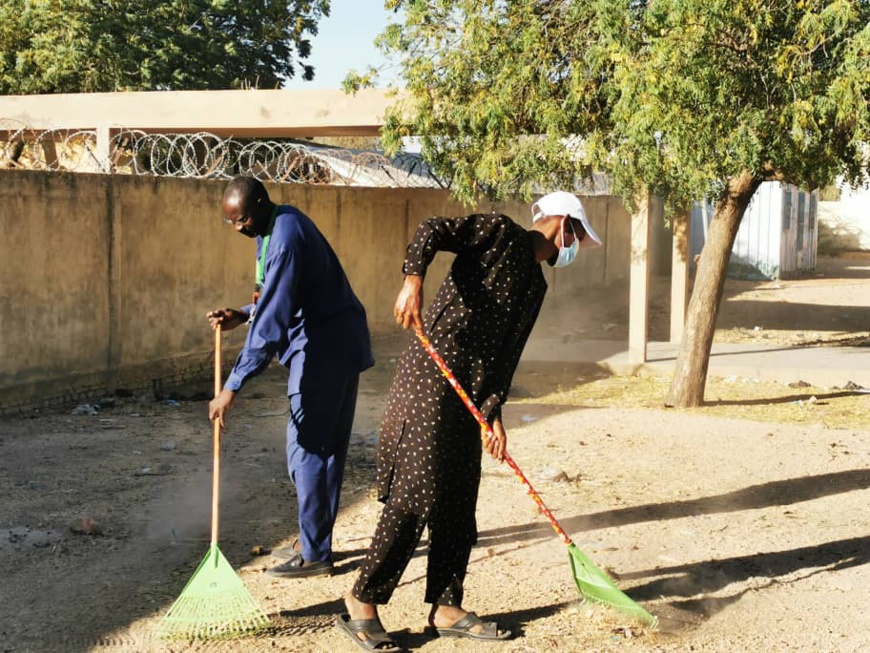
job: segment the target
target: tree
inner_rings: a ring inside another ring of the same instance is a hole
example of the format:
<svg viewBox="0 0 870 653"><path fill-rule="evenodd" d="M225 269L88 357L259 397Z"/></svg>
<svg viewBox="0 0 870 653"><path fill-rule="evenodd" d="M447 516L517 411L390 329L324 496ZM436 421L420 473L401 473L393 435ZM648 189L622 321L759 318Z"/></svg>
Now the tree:
<svg viewBox="0 0 870 653"><path fill-rule="evenodd" d="M867 181L870 120L870 4L867 0L623 0L388 0L386 6L402 11L405 19L390 26L378 39L384 51L400 58L406 91L387 116L383 142L389 151L399 149L403 135L422 135L423 156L438 174L451 177L455 194L469 202L481 192L496 198L516 194L527 197L537 188L571 184L595 170L610 173L614 189L631 205L647 190L665 198L668 217L684 213L695 199L714 198L715 210L698 268L668 405L691 406L702 404L710 352L730 254L744 211L757 187L765 180L780 180L810 188L825 186L841 173L852 185ZM370 75L347 79L348 88L371 81Z"/></svg>
<svg viewBox="0 0 870 653"><path fill-rule="evenodd" d="M304 79L313 79L315 69L304 62L312 51L308 35L316 35L319 18L329 15L330 0L279 2L272 0L130 0L5 0L0 6L0 94L20 94L175 89L221 89L245 87L280 87L282 80L301 74Z"/></svg>

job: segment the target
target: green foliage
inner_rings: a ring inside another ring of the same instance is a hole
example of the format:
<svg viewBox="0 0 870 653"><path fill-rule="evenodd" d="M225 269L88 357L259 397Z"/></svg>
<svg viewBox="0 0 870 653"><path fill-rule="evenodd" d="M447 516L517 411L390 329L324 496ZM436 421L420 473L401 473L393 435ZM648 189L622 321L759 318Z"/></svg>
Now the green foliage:
<svg viewBox="0 0 870 653"><path fill-rule="evenodd" d="M645 187L665 197L671 211L683 208L696 198L724 191L726 181L748 170L756 180L780 179L810 187L826 185L840 172L855 183L867 173L868 162L862 144L870 141L870 1L853 0L388 0L385 6L403 11L404 21L390 26L380 38L381 49L402 61L406 98L389 113L383 139L388 150L399 149L403 135L422 135L424 157L441 174L451 176L456 194L470 202L479 191L498 198L516 193L528 197L535 189L573 183L595 170L610 172L616 191L630 201ZM372 72L346 81L349 89L372 82Z"/></svg>
<svg viewBox="0 0 870 653"><path fill-rule="evenodd" d="M0 5L0 94L19 94L167 89L221 89L245 87L278 88L282 79L301 74L304 79L313 79L314 68L304 63L312 48L308 36L317 34L318 19L329 14L329 0L282 2L271 0L129 0L4 0Z"/></svg>

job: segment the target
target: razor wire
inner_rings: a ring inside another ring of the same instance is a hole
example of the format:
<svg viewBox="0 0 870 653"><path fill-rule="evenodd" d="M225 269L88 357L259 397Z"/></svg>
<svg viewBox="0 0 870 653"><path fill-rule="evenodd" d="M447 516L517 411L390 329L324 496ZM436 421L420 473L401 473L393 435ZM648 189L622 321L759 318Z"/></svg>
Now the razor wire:
<svg viewBox="0 0 870 653"><path fill-rule="evenodd" d="M435 175L418 156L405 154L389 157L379 151L350 149L288 139L263 140L222 137L206 132L170 134L145 132L140 130L113 129L107 150L101 155L98 149L97 130L33 129L14 121L0 119L0 168L52 171L103 173L169 177L226 180L239 175L251 176L266 182L377 187L448 188L449 183Z"/></svg>

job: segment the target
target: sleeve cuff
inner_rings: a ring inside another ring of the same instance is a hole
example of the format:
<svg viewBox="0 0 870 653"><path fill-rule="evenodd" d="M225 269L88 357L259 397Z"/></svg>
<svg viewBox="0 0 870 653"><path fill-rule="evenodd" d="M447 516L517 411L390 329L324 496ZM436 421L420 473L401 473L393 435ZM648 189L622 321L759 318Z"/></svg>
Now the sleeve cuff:
<svg viewBox="0 0 870 653"><path fill-rule="evenodd" d="M481 413L487 422L491 424L497 418L501 419L501 399L496 395L490 395L484 402L480 409Z"/></svg>
<svg viewBox="0 0 870 653"><path fill-rule="evenodd" d="M426 273L426 265L419 261L413 262L406 259L403 265L403 275L414 275L424 277Z"/></svg>
<svg viewBox="0 0 870 653"><path fill-rule="evenodd" d="M240 390L244 383L245 379L240 375L233 370L229 376L224 384L224 389L229 390L236 393Z"/></svg>

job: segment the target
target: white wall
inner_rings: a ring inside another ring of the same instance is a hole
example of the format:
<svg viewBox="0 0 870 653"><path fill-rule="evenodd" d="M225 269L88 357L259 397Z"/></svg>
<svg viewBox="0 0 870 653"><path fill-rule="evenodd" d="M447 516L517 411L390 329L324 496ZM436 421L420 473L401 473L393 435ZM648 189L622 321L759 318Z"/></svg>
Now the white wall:
<svg viewBox="0 0 870 653"><path fill-rule="evenodd" d="M819 245L820 253L830 253L846 250L851 251L870 250L870 189L865 188L853 189L845 185L840 181L841 196L839 201L819 201L819 218L820 222Z"/></svg>

